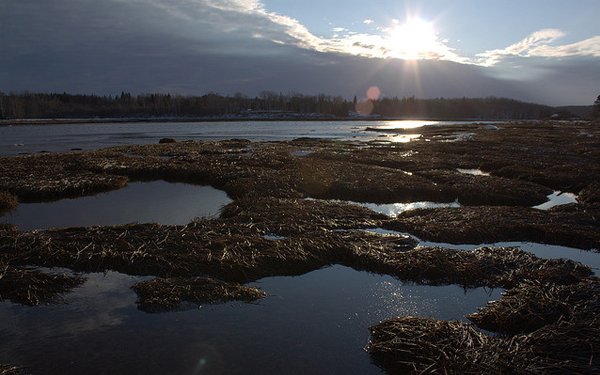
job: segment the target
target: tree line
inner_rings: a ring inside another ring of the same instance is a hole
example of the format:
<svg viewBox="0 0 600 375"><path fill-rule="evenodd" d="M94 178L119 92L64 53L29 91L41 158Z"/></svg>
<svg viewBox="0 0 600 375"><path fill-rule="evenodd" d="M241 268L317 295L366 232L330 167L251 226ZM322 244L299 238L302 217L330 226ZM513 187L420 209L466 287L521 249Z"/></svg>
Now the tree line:
<svg viewBox="0 0 600 375"><path fill-rule="evenodd" d="M266 91L254 97L250 97L239 94L228 96L211 93L200 96L188 96L165 94L150 94L134 95L124 92L117 95L85 95L61 93L0 93L0 119L63 118L126 117L190 117L247 116L253 113L280 113L284 118L286 113L307 114L317 114L342 118L352 115L364 101L356 98L349 100L339 96L319 95L285 94ZM450 98L420 99L413 97L394 98L382 98L369 103L369 114L384 117L450 119L533 119L546 118L553 114L556 110L551 107L509 99L492 97L484 98Z"/></svg>

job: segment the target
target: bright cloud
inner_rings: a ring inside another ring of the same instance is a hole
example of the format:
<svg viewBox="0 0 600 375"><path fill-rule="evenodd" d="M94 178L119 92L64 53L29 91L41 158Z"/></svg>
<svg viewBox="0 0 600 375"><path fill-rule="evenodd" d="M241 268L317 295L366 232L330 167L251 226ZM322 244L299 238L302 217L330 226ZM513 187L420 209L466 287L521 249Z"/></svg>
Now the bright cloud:
<svg viewBox="0 0 600 375"><path fill-rule="evenodd" d="M529 51L529 55L533 56L548 57L557 57L580 56L589 56L600 57L600 36L595 36L584 40L567 45L553 46L543 45L535 47Z"/></svg>
<svg viewBox="0 0 600 375"><path fill-rule="evenodd" d="M553 58L573 56L600 56L600 36L565 45L555 45L556 41L566 35L563 31L551 28L540 30L505 48L486 51L473 57L462 56L458 51L448 45L449 41L436 33L432 24L420 31L410 27L411 20L403 21L394 18L388 27L378 27L376 33L360 33L341 27L332 28L334 34L328 38L315 35L297 19L267 10L261 0L136 0L154 6L189 23L213 23L215 28L226 34L238 33L240 37L249 35L257 39L269 40L275 44L293 46L325 53L345 54L371 58L387 58L444 60L467 64L491 67L510 57L532 57ZM373 19L363 19L363 24L369 25L374 24Z"/></svg>
<svg viewBox="0 0 600 375"><path fill-rule="evenodd" d="M485 66L493 66L497 64L507 57L536 57L555 58L577 56L591 56L600 57L600 36L596 36L588 39L570 44L562 45L550 45L556 40L567 35L559 29L544 29L535 32L520 41L502 49L491 50L477 55L479 58L476 63Z"/></svg>

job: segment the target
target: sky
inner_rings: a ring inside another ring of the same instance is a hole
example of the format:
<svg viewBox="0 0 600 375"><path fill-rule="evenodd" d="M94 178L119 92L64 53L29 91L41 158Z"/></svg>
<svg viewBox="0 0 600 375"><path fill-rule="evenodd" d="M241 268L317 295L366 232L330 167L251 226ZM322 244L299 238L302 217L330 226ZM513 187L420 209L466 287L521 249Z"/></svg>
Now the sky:
<svg viewBox="0 0 600 375"><path fill-rule="evenodd" d="M108 94L161 92L188 95L209 93L257 95L264 91L365 97L369 87L376 86L383 97L415 96L420 98L498 96L551 105L590 105L600 92L600 1L519 0L487 1L446 0L411 1L215 0L0 0L0 91L58 92Z"/></svg>

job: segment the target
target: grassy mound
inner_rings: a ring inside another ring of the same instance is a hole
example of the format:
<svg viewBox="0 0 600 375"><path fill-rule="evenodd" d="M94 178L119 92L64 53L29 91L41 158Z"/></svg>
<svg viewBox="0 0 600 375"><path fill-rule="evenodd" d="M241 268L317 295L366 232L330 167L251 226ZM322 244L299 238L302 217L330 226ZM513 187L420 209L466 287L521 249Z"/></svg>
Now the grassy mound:
<svg viewBox="0 0 600 375"><path fill-rule="evenodd" d="M135 285L131 288L138 294L138 299L137 303L140 310L148 312L160 312L173 310L182 308L185 302L197 305L208 304L214 304L237 300L251 302L266 296L266 294L258 289L244 286L233 283L229 283L206 277L196 277L192 278L174 278L164 279L160 278L142 282Z"/></svg>

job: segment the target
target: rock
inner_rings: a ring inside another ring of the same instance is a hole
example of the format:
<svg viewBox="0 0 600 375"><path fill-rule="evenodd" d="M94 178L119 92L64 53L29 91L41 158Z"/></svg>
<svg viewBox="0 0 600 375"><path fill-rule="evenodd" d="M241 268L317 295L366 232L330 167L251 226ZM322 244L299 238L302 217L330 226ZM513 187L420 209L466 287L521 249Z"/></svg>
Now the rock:
<svg viewBox="0 0 600 375"><path fill-rule="evenodd" d="M172 138L161 138L158 143L160 144L171 143L176 143L176 140Z"/></svg>

